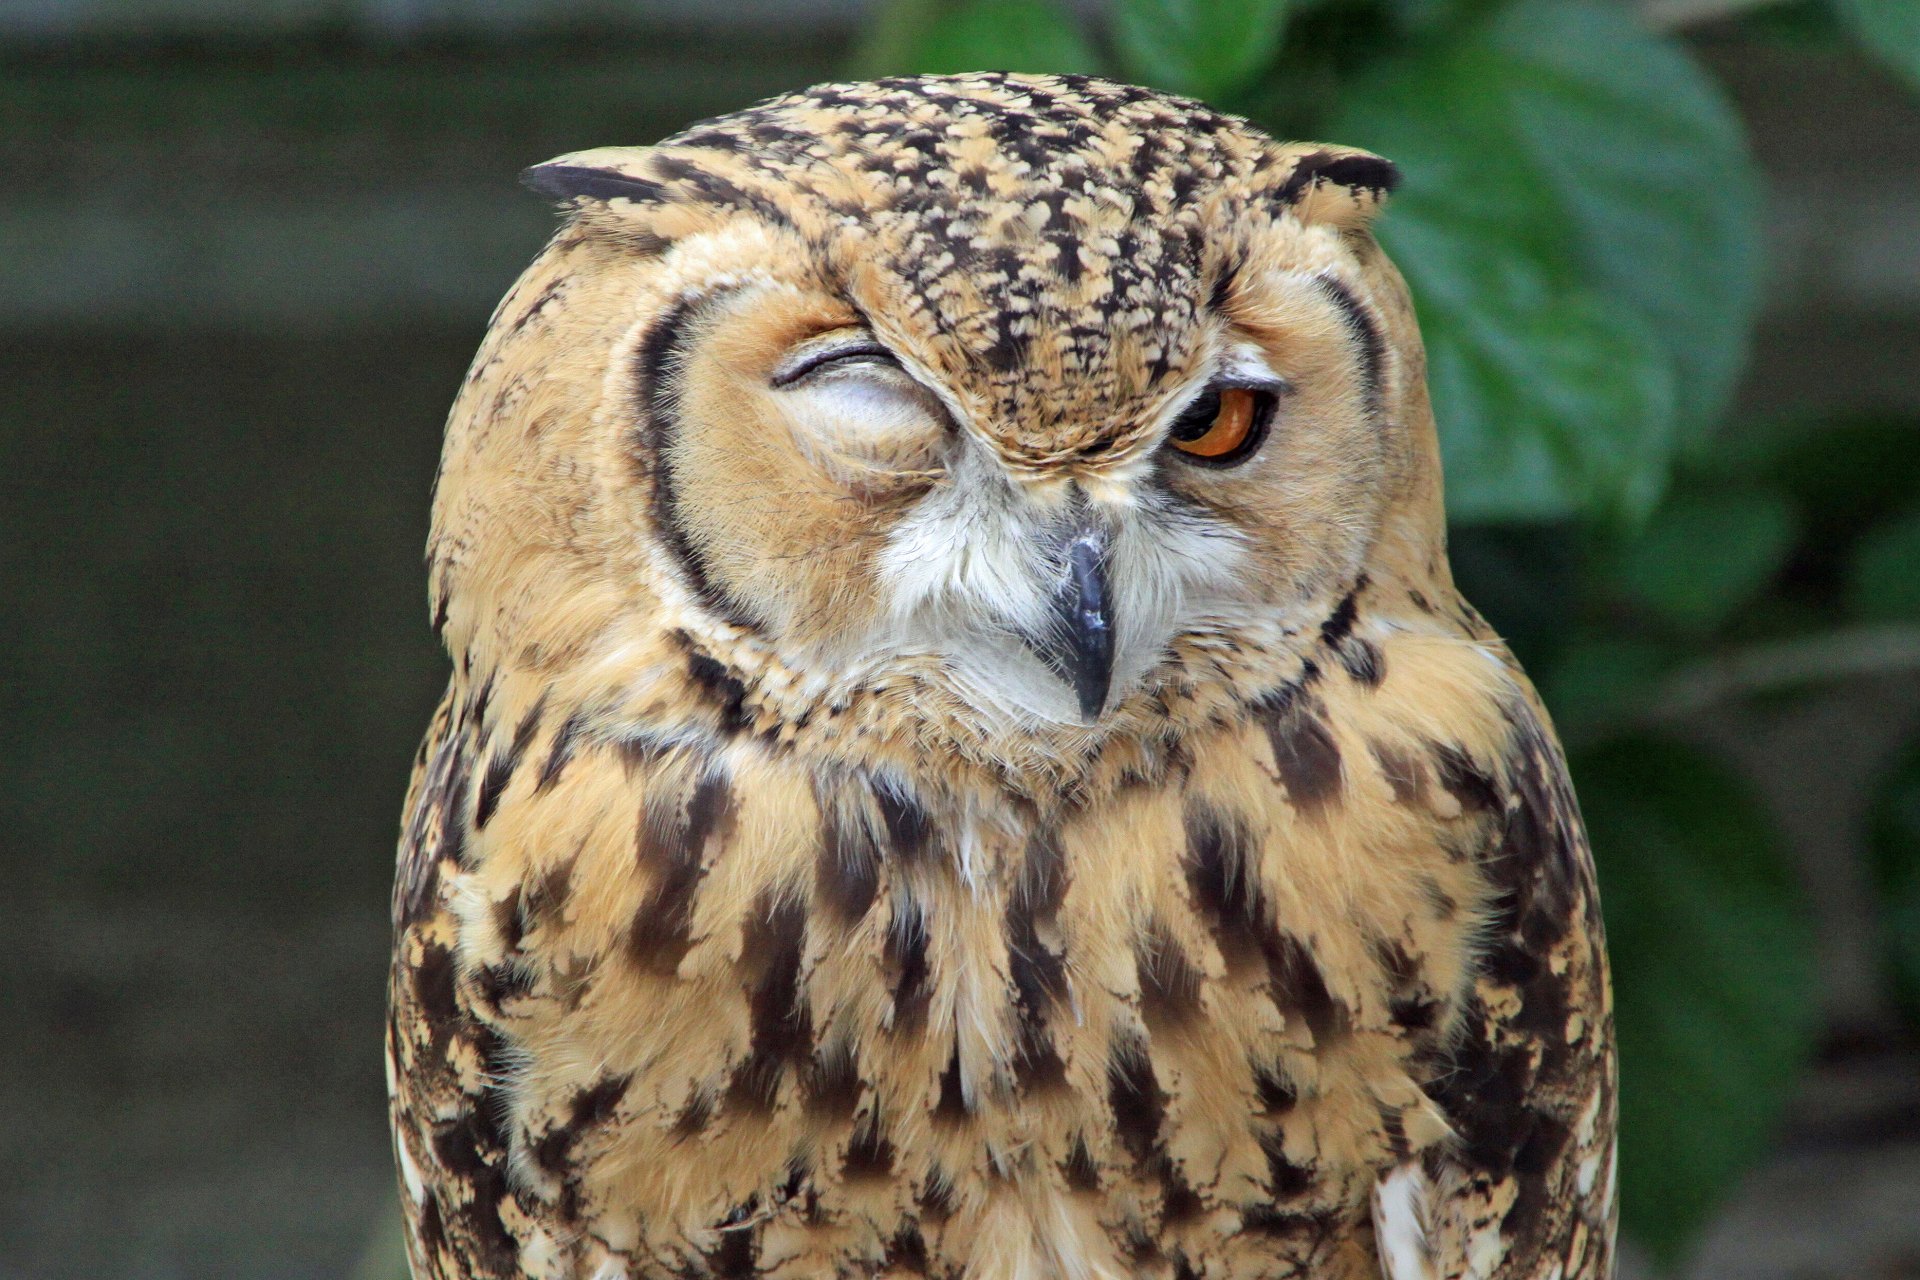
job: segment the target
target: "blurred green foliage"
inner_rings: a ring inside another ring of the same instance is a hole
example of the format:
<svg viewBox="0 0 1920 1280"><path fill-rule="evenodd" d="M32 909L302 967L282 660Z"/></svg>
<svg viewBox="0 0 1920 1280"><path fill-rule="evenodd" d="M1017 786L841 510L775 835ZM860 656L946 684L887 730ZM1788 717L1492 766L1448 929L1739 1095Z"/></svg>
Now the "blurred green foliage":
<svg viewBox="0 0 1920 1280"><path fill-rule="evenodd" d="M1209 99L1225 98L1240 91L1264 72L1278 50L1286 5L1282 0L1219 0L1203 5L1180 0L1141 0L1116 6L1113 36L1123 59L1140 80L1176 92Z"/></svg>
<svg viewBox="0 0 1920 1280"><path fill-rule="evenodd" d="M1887 965L1897 994L1910 1017L1920 1020L1920 743L1915 743L1889 774L1874 814L1872 832L1873 873L1882 906L1882 930Z"/></svg>
<svg viewBox="0 0 1920 1280"><path fill-rule="evenodd" d="M1920 5L1910 0L1835 0L1834 7L1840 20L1862 44L1914 84L1920 87Z"/></svg>
<svg viewBox="0 0 1920 1280"><path fill-rule="evenodd" d="M1118 0L1101 32L1050 0L898 0L879 11L855 69L864 74L963 70L1092 71L1206 98L1283 136L1362 145L1394 159L1405 180L1378 232L1409 280L1422 320L1445 459L1457 576L1535 672L1567 738L1596 846L1614 955L1622 1066L1623 1211L1627 1230L1662 1261L1675 1262L1742 1168L1760 1152L1817 1039L1816 982L1808 914L1767 807L1719 759L1684 739L1690 718L1732 702L1781 699L1837 678L1920 666L1920 432L1908 422L1725 423L1755 319L1761 276L1761 185L1737 115L1682 41L1594 0ZM1920 1018L1920 743L1886 781L1871 837L1885 910L1888 971ZM1920 85L1920 5L1910 0L1834 0L1812 24L1840 28Z"/></svg>
<svg viewBox="0 0 1920 1280"><path fill-rule="evenodd" d="M1713 1205L1729 1173L1765 1150L1770 1134L1754 1120L1770 1113L1801 1067L1814 1022L1815 977L1809 932L1780 842L1740 778L1704 752L1657 736L1635 734L1576 755L1573 762L1596 846L1600 850L1618 1001L1617 1028L1623 1065L1621 1187L1623 1216L1643 1242L1670 1257Z"/></svg>

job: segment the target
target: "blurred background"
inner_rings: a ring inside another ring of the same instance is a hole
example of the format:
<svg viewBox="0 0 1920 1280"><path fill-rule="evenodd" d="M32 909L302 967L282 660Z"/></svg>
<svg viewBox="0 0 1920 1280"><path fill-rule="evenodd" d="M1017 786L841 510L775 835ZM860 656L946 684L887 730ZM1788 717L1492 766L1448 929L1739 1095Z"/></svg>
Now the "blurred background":
<svg viewBox="0 0 1920 1280"><path fill-rule="evenodd" d="M1373 147L1401 163L1407 180L1381 231L1415 288L1433 359L1460 579L1538 677L1567 737L1602 868L1624 1047L1625 1208L1634 1276L1920 1278L1920 258L1920 0L1119 0L1097 3L791 0L0 0L0 660L0 925L12 959L0 968L0 1277L399 1277L379 1048L392 848L409 758L446 673L428 629L420 556L443 415L494 304L553 219L513 178L522 166L590 144L641 143L782 89L854 73L990 68L1097 71L1203 96L1277 132Z"/></svg>

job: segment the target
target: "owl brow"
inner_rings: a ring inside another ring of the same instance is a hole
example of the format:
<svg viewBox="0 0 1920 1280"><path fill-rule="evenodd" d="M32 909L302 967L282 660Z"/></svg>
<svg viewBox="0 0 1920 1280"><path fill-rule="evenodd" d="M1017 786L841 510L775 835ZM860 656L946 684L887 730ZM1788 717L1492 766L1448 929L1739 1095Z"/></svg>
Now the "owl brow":
<svg viewBox="0 0 1920 1280"><path fill-rule="evenodd" d="M1362 383L1365 408L1370 417L1379 417L1383 411L1382 387L1385 352L1384 343L1378 327L1368 310L1345 284L1328 275L1320 275L1315 278L1316 285L1341 311L1350 336L1359 350L1362 364Z"/></svg>

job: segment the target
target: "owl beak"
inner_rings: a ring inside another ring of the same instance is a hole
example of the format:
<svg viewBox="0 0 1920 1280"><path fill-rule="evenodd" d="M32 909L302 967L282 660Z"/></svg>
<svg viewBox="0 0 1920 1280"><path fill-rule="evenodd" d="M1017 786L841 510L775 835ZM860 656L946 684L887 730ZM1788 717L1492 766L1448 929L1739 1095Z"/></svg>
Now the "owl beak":
<svg viewBox="0 0 1920 1280"><path fill-rule="evenodd" d="M1114 649L1105 539L1096 532L1080 532L1067 544L1067 577L1052 603L1056 626L1051 647L1040 655L1075 691L1083 721L1093 722L1104 708L1110 690Z"/></svg>

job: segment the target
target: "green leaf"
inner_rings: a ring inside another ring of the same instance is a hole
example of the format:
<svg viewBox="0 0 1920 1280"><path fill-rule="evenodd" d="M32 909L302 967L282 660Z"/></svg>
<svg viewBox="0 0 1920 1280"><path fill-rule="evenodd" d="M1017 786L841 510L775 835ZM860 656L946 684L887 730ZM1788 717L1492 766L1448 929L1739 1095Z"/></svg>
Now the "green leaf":
<svg viewBox="0 0 1920 1280"><path fill-rule="evenodd" d="M1734 424L1717 435L1713 456L1700 459L1702 480L1734 475L1792 494L1822 540L1851 541L1868 527L1904 509L1913 499L1913 476L1920 472L1920 419L1897 415L1870 414L1807 418L1786 417Z"/></svg>
<svg viewBox="0 0 1920 1280"><path fill-rule="evenodd" d="M1775 832L1744 781L1694 747L1641 736L1578 755L1573 769L1595 847L1613 966L1621 1065L1621 1182L1623 1221L1630 1234L1665 1260L1674 1260L1742 1170L1766 1148L1771 1128L1812 1051L1816 1024L1816 983L1811 929Z"/></svg>
<svg viewBox="0 0 1920 1280"><path fill-rule="evenodd" d="M1101 60L1072 19L1057 6L1038 0L975 0L942 13L927 22L916 39L905 43L911 51L907 66L895 69L928 74L944 74L988 70L1024 72L1097 74L1101 69Z"/></svg>
<svg viewBox="0 0 1920 1280"><path fill-rule="evenodd" d="M1704 634L1721 625L1736 608L1749 601L1779 572L1794 544L1798 522L1792 503L1782 494L1766 491L1693 492L1677 493L1620 553L1615 569L1620 586L1632 597L1690 633Z"/></svg>
<svg viewBox="0 0 1920 1280"><path fill-rule="evenodd" d="M1523 142L1575 229L1576 257L1609 299L1637 310L1676 363L1680 427L1697 441L1722 411L1746 358L1761 286L1761 184L1734 108L1677 41L1648 34L1618 6L1533 1L1508 9L1494 29L1493 40L1515 67L1510 100Z"/></svg>
<svg viewBox="0 0 1920 1280"><path fill-rule="evenodd" d="M1839 18L1856 39L1915 86L1920 86L1920 4L1912 0L1832 0Z"/></svg>
<svg viewBox="0 0 1920 1280"><path fill-rule="evenodd" d="M864 25L848 63L847 76L853 79L868 79L904 73L914 66L922 40L939 19L943 8L940 0L885 0L873 8Z"/></svg>
<svg viewBox="0 0 1920 1280"><path fill-rule="evenodd" d="M1568 637L1569 625L1580 609L1586 542L1573 524L1470 524L1450 532L1448 552L1456 585L1503 637L1528 670L1543 669L1551 663Z"/></svg>
<svg viewBox="0 0 1920 1280"><path fill-rule="evenodd" d="M1651 699L1660 679L1676 664L1674 651L1654 641L1610 637L1583 640L1570 645L1546 671L1541 690L1564 737L1569 741L1598 737L1643 710Z"/></svg>
<svg viewBox="0 0 1920 1280"><path fill-rule="evenodd" d="M1576 513L1635 518L1657 502L1673 452L1674 373L1646 332L1586 289L1555 285L1521 259L1448 279L1444 273L1462 263L1434 254L1406 270L1420 303L1429 361L1429 384L1441 425L1449 513L1459 521L1555 518ZM1408 217L1383 238L1402 263L1423 239L1435 244L1444 236L1424 237ZM1437 300L1458 286L1477 287L1478 297L1456 309Z"/></svg>
<svg viewBox="0 0 1920 1280"><path fill-rule="evenodd" d="M1920 741L1916 741L1881 784L1871 812L1869 835L1870 861L1878 897L1886 962L1892 977L1895 993L1909 1019L1920 1025Z"/></svg>
<svg viewBox="0 0 1920 1280"><path fill-rule="evenodd" d="M1397 161L1406 179L1379 231L1413 288L1427 339L1453 515L1467 520L1583 514L1641 515L1658 499L1680 435L1718 413L1742 361L1753 318L1758 273L1757 182L1732 112L1677 44L1644 32L1615 8L1565 0L1522 0L1457 39L1382 63L1353 84L1325 131L1332 140L1366 146Z"/></svg>
<svg viewBox="0 0 1920 1280"><path fill-rule="evenodd" d="M1493 0L1386 0L1385 10L1395 29L1415 38L1428 38L1494 7Z"/></svg>
<svg viewBox="0 0 1920 1280"><path fill-rule="evenodd" d="M1886 621L1920 619L1920 507L1868 533L1855 548L1847 568L1846 598L1850 610L1865 618Z"/></svg>
<svg viewBox="0 0 1920 1280"><path fill-rule="evenodd" d="M1271 63L1283 33L1286 0L1119 0L1114 13L1114 37L1129 76L1143 83L1195 97L1220 100L1245 86Z"/></svg>
<svg viewBox="0 0 1920 1280"><path fill-rule="evenodd" d="M1690 460L1698 482L1762 487L1789 495L1804 527L1794 554L1792 579L1760 605L1777 614L1775 632L1831 627L1836 614L1846 609L1857 546L1883 526L1901 519L1915 504L1914 476L1920 473L1920 421L1896 415L1849 415L1838 418L1778 418L1739 423L1717 434L1713 455ZM1787 615L1806 611L1799 619Z"/></svg>

